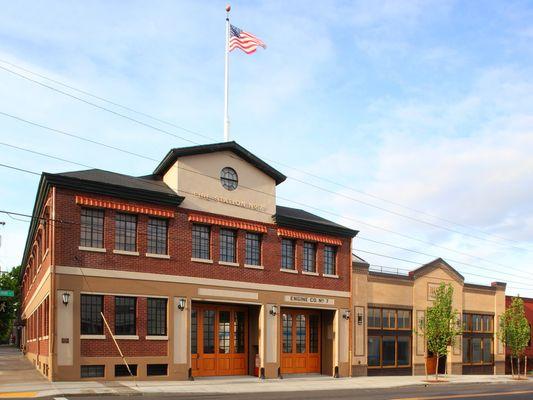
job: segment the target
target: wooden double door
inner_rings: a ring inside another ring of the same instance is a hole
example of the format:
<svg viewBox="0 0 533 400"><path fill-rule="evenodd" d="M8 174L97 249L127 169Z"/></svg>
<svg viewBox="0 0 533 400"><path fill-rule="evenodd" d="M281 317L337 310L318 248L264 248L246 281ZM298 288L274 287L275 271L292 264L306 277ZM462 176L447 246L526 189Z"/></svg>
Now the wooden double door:
<svg viewBox="0 0 533 400"><path fill-rule="evenodd" d="M289 309L281 309L281 372L285 374L296 373L320 373L321 369L321 317L319 311L311 310Z"/></svg>
<svg viewBox="0 0 533 400"><path fill-rule="evenodd" d="M191 364L193 376L209 376L242 375L248 374L248 313L246 308L235 306L200 304L193 304L191 312Z"/></svg>

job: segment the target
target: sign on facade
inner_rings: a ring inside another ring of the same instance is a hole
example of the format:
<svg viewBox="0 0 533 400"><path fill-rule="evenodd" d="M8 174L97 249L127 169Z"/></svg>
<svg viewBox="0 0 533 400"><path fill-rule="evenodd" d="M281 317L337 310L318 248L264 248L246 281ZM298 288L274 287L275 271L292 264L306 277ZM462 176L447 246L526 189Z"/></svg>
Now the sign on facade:
<svg viewBox="0 0 533 400"><path fill-rule="evenodd" d="M302 303L320 305L333 305L334 303L334 299L326 298L314 297L295 295L285 295L285 302Z"/></svg>

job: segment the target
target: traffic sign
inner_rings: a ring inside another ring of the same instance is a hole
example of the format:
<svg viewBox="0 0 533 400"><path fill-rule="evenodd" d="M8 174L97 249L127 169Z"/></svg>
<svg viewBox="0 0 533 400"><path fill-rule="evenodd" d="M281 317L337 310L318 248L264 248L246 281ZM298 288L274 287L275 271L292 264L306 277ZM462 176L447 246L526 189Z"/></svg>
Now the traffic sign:
<svg viewBox="0 0 533 400"><path fill-rule="evenodd" d="M0 297L14 297L14 291L12 290L0 290Z"/></svg>

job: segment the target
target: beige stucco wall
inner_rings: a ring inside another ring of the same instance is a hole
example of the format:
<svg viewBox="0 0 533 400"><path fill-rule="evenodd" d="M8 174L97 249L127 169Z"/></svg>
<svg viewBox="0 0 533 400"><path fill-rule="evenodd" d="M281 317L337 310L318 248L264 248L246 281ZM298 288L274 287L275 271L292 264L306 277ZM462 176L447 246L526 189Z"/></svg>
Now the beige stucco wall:
<svg viewBox="0 0 533 400"><path fill-rule="evenodd" d="M429 293L431 287L436 287L442 283L451 284L454 290L453 306L461 315L464 311L494 314L494 325L495 329L494 340L495 373L504 373L504 348L497 338L498 318L505 310L505 286L473 288L465 285L461 277L455 273L444 263L439 263L433 268L429 268L413 280L406 280L393 276L387 277L371 274L363 267L354 267L352 275L353 317L354 336L352 340L353 349L352 366L352 374L364 374L367 363L367 314L368 304L395 306L412 307L413 327L416 331L420 319L424 318L426 310L432 303ZM412 365L414 374L424 374L425 356L426 349L424 336L419 332L414 332L412 338ZM449 349L447 364L448 371L461 373L462 355L461 337L457 337L455 346ZM360 327L357 323L357 313L364 313L364 321Z"/></svg>
<svg viewBox="0 0 533 400"><path fill-rule="evenodd" d="M378 278L374 276L369 278L367 292L367 304L377 304L384 305L389 304L407 306L412 306L413 302L412 297L413 295L412 282L405 282L397 280L392 281L386 278Z"/></svg>
<svg viewBox="0 0 533 400"><path fill-rule="evenodd" d="M272 178L231 152L225 151L221 152L180 157L164 176L163 180L180 195L186 197L181 206L190 209L264 222L272 222L272 217L275 213L276 197L276 183ZM220 173L223 167L231 167L237 172L239 185L236 190L228 191L220 184ZM234 204L228 204L223 201L230 201ZM237 201L238 206L234 206Z"/></svg>
<svg viewBox="0 0 533 400"><path fill-rule="evenodd" d="M106 364L106 380L114 380L113 365L121 362L117 357L80 357L80 330L79 299L80 293L90 293L92 288L98 288L97 293L112 295L150 296L154 295L168 297L171 305L168 315L168 355L159 357L130 357L127 361L142 365L150 363L169 363L169 375L167 379L186 379L190 362L190 309L193 301L251 305L260 306L260 317L259 336L261 363L267 378L276 378L280 364L280 311L282 307L299 308L308 308L337 311L340 316L350 305L349 292L337 292L329 294L323 290L271 285L275 290L263 290L242 285L237 289L234 284L224 285L224 281L217 281L210 285L207 279L205 284L182 283L168 280L164 274L157 281L157 274L114 274L106 270L84 269L82 276L79 268L58 266L57 283L57 293L61 294L65 290L72 291L70 310L64 309L72 318L63 318L63 326L59 328L58 336L74 337L69 343L64 344L68 363L55 366L53 380L79 380L80 364ZM339 363L341 376L347 376L349 371L347 328L348 321L341 318L337 321L335 346L338 352L335 361ZM287 299L294 295L327 298L323 305L319 303L305 304L300 301ZM185 312L177 311L177 302L179 298L186 298L187 304ZM272 316L269 312L273 304L278 307L278 315ZM140 368L138 379L145 379L144 370ZM151 280L134 279L142 276ZM72 354L72 359L67 358Z"/></svg>

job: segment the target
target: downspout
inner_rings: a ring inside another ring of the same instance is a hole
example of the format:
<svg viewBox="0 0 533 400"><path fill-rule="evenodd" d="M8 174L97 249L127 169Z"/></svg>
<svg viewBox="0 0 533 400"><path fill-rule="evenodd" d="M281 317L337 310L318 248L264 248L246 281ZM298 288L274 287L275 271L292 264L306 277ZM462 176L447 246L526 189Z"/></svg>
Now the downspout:
<svg viewBox="0 0 533 400"><path fill-rule="evenodd" d="M49 355L50 353L49 362L49 368L50 374L49 379L53 381L56 368L56 353L55 355L56 347L56 336L55 321L56 311L55 280L55 237L56 203L56 188L52 186L52 209L50 215L51 232L50 233L50 278L51 282L50 287L49 310Z"/></svg>
<svg viewBox="0 0 533 400"><path fill-rule="evenodd" d="M350 314L351 318L348 320L349 324L349 377L353 377L353 348L355 339L354 335L353 324L354 326L353 320L356 316L354 310L353 270L352 259L352 243L354 238L350 238L349 266L350 296L349 300L350 310Z"/></svg>

